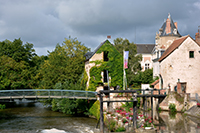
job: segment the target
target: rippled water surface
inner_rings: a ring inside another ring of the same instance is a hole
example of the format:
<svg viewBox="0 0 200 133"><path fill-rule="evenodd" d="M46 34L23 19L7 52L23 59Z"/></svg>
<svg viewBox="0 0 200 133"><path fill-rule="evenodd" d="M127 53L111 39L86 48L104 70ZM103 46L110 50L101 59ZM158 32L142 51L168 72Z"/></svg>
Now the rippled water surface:
<svg viewBox="0 0 200 133"><path fill-rule="evenodd" d="M44 106L40 103L18 103L19 106L17 107L12 108L8 108L0 112L1 119L0 122L0 132L3 133L45 133L53 131L56 131L62 133L64 132L69 133L93 133L93 131L96 126L97 122L95 119L84 117L74 117L63 114L58 112L54 112L49 109L42 107Z"/></svg>

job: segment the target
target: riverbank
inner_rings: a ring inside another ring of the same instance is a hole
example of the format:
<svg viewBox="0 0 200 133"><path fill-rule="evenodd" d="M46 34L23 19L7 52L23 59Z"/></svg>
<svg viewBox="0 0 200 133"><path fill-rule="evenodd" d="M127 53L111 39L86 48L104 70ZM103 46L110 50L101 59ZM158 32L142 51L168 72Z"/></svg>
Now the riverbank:
<svg viewBox="0 0 200 133"><path fill-rule="evenodd" d="M184 112L186 114L193 117L200 119L200 107L199 107L196 105L195 105L188 110Z"/></svg>

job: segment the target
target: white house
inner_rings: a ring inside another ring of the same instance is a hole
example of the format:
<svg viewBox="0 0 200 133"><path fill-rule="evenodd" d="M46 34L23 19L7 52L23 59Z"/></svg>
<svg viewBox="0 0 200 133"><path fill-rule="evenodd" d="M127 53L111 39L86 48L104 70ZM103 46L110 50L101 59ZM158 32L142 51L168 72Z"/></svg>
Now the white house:
<svg viewBox="0 0 200 133"><path fill-rule="evenodd" d="M141 54L142 56L142 61L140 62L141 64L142 71L144 71L148 69L151 69L153 66L152 57L151 53L153 49L155 46L155 44L136 44L137 48L137 54Z"/></svg>
<svg viewBox="0 0 200 133"><path fill-rule="evenodd" d="M166 50L163 54L158 61L159 61L160 65L160 84L161 88L169 88L173 90L177 91L177 83L182 85L181 86L181 90L178 91L180 92L193 93L198 93L200 96L200 48L200 44L194 40L188 35L189 36L184 36L180 38L173 41L173 42Z"/></svg>

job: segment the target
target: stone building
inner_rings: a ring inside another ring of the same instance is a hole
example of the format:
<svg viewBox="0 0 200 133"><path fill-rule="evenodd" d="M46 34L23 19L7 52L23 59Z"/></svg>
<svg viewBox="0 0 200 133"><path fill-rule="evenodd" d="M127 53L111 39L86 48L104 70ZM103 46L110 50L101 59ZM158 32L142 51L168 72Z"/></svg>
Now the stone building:
<svg viewBox="0 0 200 133"><path fill-rule="evenodd" d="M174 40L181 37L180 32L179 34L178 29L177 22L173 22L173 21L170 14L169 14L167 19L163 24L161 28L159 29L159 33L156 33L155 42L155 46L153 50L152 51L153 70L153 77L156 78L154 77L159 77L159 63L158 61L159 59L165 51L172 43Z"/></svg>
<svg viewBox="0 0 200 133"><path fill-rule="evenodd" d="M86 53L85 58L86 56L85 66L85 70L88 78L87 83L87 89L90 90L94 91L105 90L111 89L112 90L119 86L122 87L123 83L123 57L117 50L114 46L115 45L111 44L108 40L106 40L97 47L94 51L95 52L90 52Z"/></svg>
<svg viewBox="0 0 200 133"><path fill-rule="evenodd" d="M167 88L172 90L173 91L177 91L181 93L198 93L200 96L200 68L199 70L200 62L200 43L196 42L195 40L188 35L177 39L173 41L173 42L166 50L163 54L158 61L160 62L160 84L161 88ZM177 84L182 86L177 88ZM196 35L197 39L198 42L198 36L197 37Z"/></svg>

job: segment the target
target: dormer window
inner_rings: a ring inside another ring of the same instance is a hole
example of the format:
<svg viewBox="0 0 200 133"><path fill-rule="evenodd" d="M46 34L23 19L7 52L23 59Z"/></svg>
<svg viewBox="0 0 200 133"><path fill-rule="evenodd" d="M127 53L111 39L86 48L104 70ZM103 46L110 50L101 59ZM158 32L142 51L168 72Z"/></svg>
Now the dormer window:
<svg viewBox="0 0 200 133"><path fill-rule="evenodd" d="M108 51L104 51L103 55L104 61L108 61L109 60L108 55L109 52Z"/></svg>
<svg viewBox="0 0 200 133"><path fill-rule="evenodd" d="M173 32L176 36L177 33L177 29L174 29Z"/></svg>

